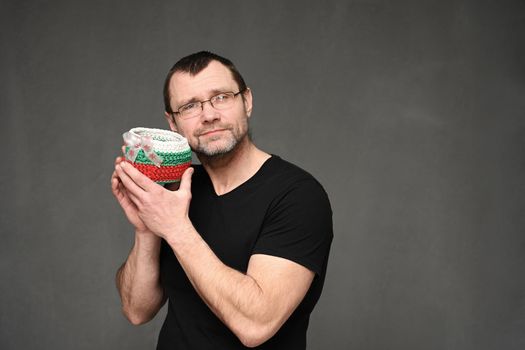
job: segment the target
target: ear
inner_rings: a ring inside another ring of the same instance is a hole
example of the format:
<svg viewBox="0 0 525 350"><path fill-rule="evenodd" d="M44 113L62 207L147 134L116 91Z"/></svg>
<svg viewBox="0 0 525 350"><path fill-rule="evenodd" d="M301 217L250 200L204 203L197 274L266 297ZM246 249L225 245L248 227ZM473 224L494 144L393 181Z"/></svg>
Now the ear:
<svg viewBox="0 0 525 350"><path fill-rule="evenodd" d="M164 112L165 117L167 120L171 130L178 133L177 128L175 121L175 116L166 112Z"/></svg>
<svg viewBox="0 0 525 350"><path fill-rule="evenodd" d="M251 90L250 88L246 88L246 90L243 94L243 98L245 110L248 117L250 117L252 112L252 107L253 107L252 103L253 99Z"/></svg>

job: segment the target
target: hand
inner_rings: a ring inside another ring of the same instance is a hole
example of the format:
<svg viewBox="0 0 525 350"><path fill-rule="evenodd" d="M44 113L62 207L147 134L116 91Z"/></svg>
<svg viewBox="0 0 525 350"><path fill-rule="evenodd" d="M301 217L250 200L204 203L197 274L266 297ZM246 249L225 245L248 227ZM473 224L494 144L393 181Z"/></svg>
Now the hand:
<svg viewBox="0 0 525 350"><path fill-rule="evenodd" d="M188 168L184 173L181 180L179 189L175 191L168 190L153 181L126 162L120 162L116 167L116 174L120 180L127 196L136 211L133 211L145 226L155 234L167 240L176 236L180 230L184 230L191 225L188 214L191 197L191 179L193 172L193 168Z"/></svg>
<svg viewBox="0 0 525 350"><path fill-rule="evenodd" d="M147 227L138 215L138 210L135 205L131 200L128 192L122 183L115 170L111 177L111 186L112 192L119 204L122 208L129 222L134 226L137 233L145 233L149 231ZM123 157L117 157L115 161L115 168L121 163L125 161Z"/></svg>

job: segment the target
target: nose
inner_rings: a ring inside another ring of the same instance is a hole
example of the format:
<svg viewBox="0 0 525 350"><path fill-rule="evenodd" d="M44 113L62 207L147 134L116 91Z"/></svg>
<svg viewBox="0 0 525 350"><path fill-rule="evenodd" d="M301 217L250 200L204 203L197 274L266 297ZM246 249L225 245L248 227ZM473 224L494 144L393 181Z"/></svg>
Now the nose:
<svg viewBox="0 0 525 350"><path fill-rule="evenodd" d="M202 104L202 117L204 121L211 122L217 119L220 117L218 111L212 106L210 101L207 101Z"/></svg>

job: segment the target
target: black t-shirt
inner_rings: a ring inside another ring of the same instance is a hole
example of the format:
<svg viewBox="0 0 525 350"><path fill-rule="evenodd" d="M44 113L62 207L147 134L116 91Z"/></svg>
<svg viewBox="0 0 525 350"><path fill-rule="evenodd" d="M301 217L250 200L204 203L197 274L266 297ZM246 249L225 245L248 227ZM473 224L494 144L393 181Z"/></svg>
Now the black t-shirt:
<svg viewBox="0 0 525 350"><path fill-rule="evenodd" d="M192 198L189 215L195 228L217 256L224 264L241 272L246 272L251 254L264 254L285 258L300 264L313 271L316 275L304 299L277 333L256 349L284 349L289 350L306 348L306 333L310 314L320 295L323 286L332 236L332 213L327 195L319 183L308 173L274 155L268 159L254 176L232 191L220 196L216 195L210 179L202 166L194 165L195 170L192 180ZM161 249L161 282L168 297L168 312L159 336L157 349L246 349L236 336L218 319L197 294L167 243L163 241Z"/></svg>

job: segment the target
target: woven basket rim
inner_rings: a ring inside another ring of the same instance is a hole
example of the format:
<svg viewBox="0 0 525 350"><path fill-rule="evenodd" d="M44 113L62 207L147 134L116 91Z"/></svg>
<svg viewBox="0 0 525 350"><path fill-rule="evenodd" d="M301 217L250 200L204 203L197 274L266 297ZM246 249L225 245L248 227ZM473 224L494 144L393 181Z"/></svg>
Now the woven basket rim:
<svg viewBox="0 0 525 350"><path fill-rule="evenodd" d="M170 130L154 128L138 127L130 129L130 133L134 134L138 136L149 135L153 137L153 141L166 142L187 142L186 138L179 134ZM155 136L162 136L167 138L167 140L161 140L155 139Z"/></svg>
<svg viewBox="0 0 525 350"><path fill-rule="evenodd" d="M157 151L170 152L174 152L189 151L190 148L186 138L179 134L173 131L169 130L154 128L136 127L129 130L130 133L139 136L143 136L148 135L152 137L153 149Z"/></svg>

